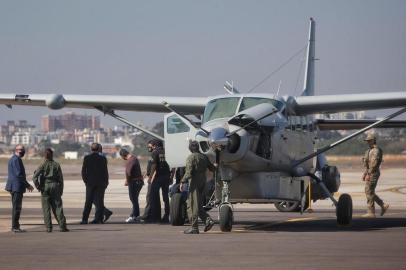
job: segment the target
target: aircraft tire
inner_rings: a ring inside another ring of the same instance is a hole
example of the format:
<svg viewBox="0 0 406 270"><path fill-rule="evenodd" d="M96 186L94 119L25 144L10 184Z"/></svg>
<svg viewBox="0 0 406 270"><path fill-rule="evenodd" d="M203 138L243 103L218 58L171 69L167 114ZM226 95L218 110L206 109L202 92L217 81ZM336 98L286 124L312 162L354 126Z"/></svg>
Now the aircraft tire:
<svg viewBox="0 0 406 270"><path fill-rule="evenodd" d="M233 218L233 212L231 206L228 204L223 204L220 206L219 213L219 222L220 228L222 232L229 232L232 230Z"/></svg>
<svg viewBox="0 0 406 270"><path fill-rule="evenodd" d="M176 193L172 195L172 196L170 204L170 222L172 226L180 226L184 225L185 220L186 204L184 199L182 195L182 193Z"/></svg>
<svg viewBox="0 0 406 270"><path fill-rule="evenodd" d="M337 224L345 226L350 224L352 220L353 205L351 196L348 194L342 194L339 198L339 200L336 208Z"/></svg>
<svg viewBox="0 0 406 270"><path fill-rule="evenodd" d="M281 212L300 212L301 210L301 202L293 202L285 201L281 201L279 202L275 202L274 204L276 209ZM306 199L305 204L303 208L303 210L306 210L309 206L309 197L310 196L306 195ZM308 194L307 190L306 193L307 194Z"/></svg>
<svg viewBox="0 0 406 270"><path fill-rule="evenodd" d="M300 202L293 202L285 201L281 201L279 202L275 202L274 204L276 209L281 212L295 212L300 211Z"/></svg>

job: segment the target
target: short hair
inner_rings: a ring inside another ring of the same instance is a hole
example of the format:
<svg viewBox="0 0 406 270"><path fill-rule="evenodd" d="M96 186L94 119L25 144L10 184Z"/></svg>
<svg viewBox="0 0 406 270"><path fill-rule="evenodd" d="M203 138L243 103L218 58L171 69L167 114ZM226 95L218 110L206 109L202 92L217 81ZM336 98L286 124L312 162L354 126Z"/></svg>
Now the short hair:
<svg viewBox="0 0 406 270"><path fill-rule="evenodd" d="M49 160L53 160L53 152L51 148L46 148L44 154L45 159Z"/></svg>
<svg viewBox="0 0 406 270"><path fill-rule="evenodd" d="M95 151L94 152L99 150L99 144L97 143L92 143L91 146L91 151Z"/></svg>
<svg viewBox="0 0 406 270"><path fill-rule="evenodd" d="M98 151L101 152L102 152L102 146L99 142L98 144Z"/></svg>
<svg viewBox="0 0 406 270"><path fill-rule="evenodd" d="M147 144L148 145L149 144L154 145L154 141L156 140L152 139L148 141Z"/></svg>
<svg viewBox="0 0 406 270"><path fill-rule="evenodd" d="M190 141L189 144L189 148L190 152L194 153L198 153L200 152L199 147L199 143L196 141Z"/></svg>
<svg viewBox="0 0 406 270"><path fill-rule="evenodd" d="M158 147L163 147L163 142L160 140L157 139L153 140L153 141L152 145Z"/></svg>
<svg viewBox="0 0 406 270"><path fill-rule="evenodd" d="M119 151L119 155L122 157L126 157L129 153L129 151L124 148L123 148Z"/></svg>

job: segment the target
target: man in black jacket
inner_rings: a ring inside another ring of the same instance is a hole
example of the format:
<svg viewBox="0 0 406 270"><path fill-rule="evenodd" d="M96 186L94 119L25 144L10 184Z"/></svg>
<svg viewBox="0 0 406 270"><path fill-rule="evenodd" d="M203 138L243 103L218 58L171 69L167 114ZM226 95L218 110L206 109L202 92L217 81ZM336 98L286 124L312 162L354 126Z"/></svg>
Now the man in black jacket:
<svg viewBox="0 0 406 270"><path fill-rule="evenodd" d="M104 209L104 197L105 189L107 188L109 175L108 174L107 161L105 157L99 154L99 144L94 142L91 146L92 153L86 156L84 159L82 167L82 178L86 186L86 199L83 212L81 224L86 224L91 210L92 204L94 202L96 210L95 219L90 223L99 224L103 223Z"/></svg>

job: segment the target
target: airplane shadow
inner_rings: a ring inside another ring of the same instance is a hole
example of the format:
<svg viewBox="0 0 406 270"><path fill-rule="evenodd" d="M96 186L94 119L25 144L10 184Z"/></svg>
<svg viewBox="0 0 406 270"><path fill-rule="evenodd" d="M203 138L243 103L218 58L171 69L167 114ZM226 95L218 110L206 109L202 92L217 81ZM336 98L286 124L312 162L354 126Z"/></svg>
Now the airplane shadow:
<svg viewBox="0 0 406 270"><path fill-rule="evenodd" d="M375 231L384 230L390 228L397 228L401 227L406 228L406 218L378 218L374 219L362 218L357 218L353 219L351 225L347 226L337 226L336 219L327 219L305 220L296 221L276 222L236 222L236 224L243 225L244 229L248 231L278 232L328 232L353 231L357 232L364 231Z"/></svg>

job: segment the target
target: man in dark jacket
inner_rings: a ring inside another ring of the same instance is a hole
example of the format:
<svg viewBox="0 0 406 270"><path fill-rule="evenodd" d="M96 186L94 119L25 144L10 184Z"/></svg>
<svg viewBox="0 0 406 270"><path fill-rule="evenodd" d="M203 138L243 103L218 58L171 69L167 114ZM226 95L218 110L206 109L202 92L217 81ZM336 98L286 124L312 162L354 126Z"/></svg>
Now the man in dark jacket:
<svg viewBox="0 0 406 270"><path fill-rule="evenodd" d="M21 158L25 155L25 148L21 145L17 145L15 148L15 152L8 162L8 177L5 189L6 191L10 192L12 200L12 231L16 233L25 231L20 228L19 220L21 212L22 206L23 194L27 189L32 193L33 187L26 181L26 175L24 166Z"/></svg>
<svg viewBox="0 0 406 270"><path fill-rule="evenodd" d="M86 156L84 159L82 167L82 178L86 186L86 199L83 212L81 224L87 224L88 219L91 209L93 202L96 208L95 219L91 223L95 224L99 224L103 223L104 207L104 197L105 189L107 188L109 175L108 174L107 161L105 157L99 154L99 146L97 143L93 143L91 146L92 153Z"/></svg>

